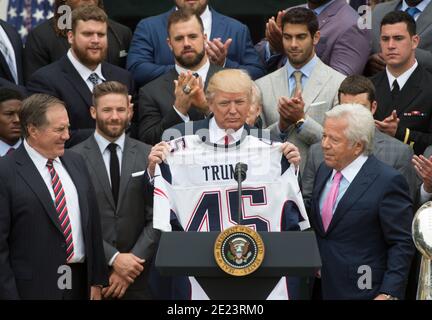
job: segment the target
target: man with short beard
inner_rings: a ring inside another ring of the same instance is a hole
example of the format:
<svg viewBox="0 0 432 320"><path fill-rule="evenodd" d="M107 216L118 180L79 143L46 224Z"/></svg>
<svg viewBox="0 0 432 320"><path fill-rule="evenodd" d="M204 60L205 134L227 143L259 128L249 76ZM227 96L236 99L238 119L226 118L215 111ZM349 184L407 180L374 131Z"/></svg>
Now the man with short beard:
<svg viewBox="0 0 432 320"><path fill-rule="evenodd" d="M170 70L174 67L174 58L165 41L167 34L166 28L169 15L177 10L188 10L198 15L202 19L204 32L206 36L206 49L210 62L221 67L247 70L253 79L257 79L265 75L265 71L257 53L253 46L248 28L238 21L217 12L208 4L209 0L174 0L176 7L162 14L144 19L138 23L133 36L127 60L127 67L133 75L138 86L142 86Z"/></svg>
<svg viewBox="0 0 432 320"><path fill-rule="evenodd" d="M316 53L316 47L320 40L320 31L318 27L318 20L312 10L302 7L298 7L287 11L282 20L283 44L284 52L288 61L284 67L256 81L263 95L263 109L262 113L263 127L268 128L276 135L282 134L299 148L302 159L306 159L308 150L311 145L321 140L324 113L337 104L338 100L338 89L345 76L323 63ZM303 161L299 166L302 173L305 164Z"/></svg>
<svg viewBox="0 0 432 320"><path fill-rule="evenodd" d="M369 54L370 46L370 32L366 27L368 23L362 20L357 12L348 4L346 0L309 0L302 6L314 11L318 19L321 38L316 47L317 56L327 65L345 75L362 74L365 65ZM281 21L283 16L290 8L278 12L276 18L271 18L266 25L266 39L260 42L255 46L260 56L265 62L268 73L269 72L276 70L285 64L287 60L283 53L282 34ZM365 28L361 29L362 24L365 24Z"/></svg>
<svg viewBox="0 0 432 320"><path fill-rule="evenodd" d="M95 6L84 6L74 10L72 14L72 30L68 32L68 41L71 47L67 54L57 61L40 69L32 75L27 84L28 92L33 93L46 93L63 100L66 104L71 126L71 138L66 146L71 146L85 140L93 133L95 126L95 121L91 118L89 109L92 104L92 92L95 85L105 81L119 81L127 86L131 95L134 91L134 84L130 73L123 69L103 61L107 51L107 16L103 10Z"/></svg>
<svg viewBox="0 0 432 320"><path fill-rule="evenodd" d="M127 88L118 82L110 81L96 86L93 95L93 105L90 109L91 115L96 121L96 131L92 136L72 149L84 156L96 193L96 198L100 210L106 262L110 269L110 286L102 290L103 298L146 299L151 298L147 283L149 265L154 255L159 237L159 231L154 230L152 226L152 200L153 190L146 175L132 178L132 173L146 170L150 151L150 146L126 136L125 131L128 125L131 109L129 105Z"/></svg>
<svg viewBox="0 0 432 320"><path fill-rule="evenodd" d="M207 82L214 73L222 68L210 62L205 49L205 42L207 38L204 32L203 22L199 16L183 10L173 11L168 20L168 44L175 58L175 68L144 86L139 90L139 140L153 145L161 141L163 131L179 123L204 119L208 112L208 108L204 92Z"/></svg>
<svg viewBox="0 0 432 320"><path fill-rule="evenodd" d="M63 28L65 10L58 9L68 5L73 10L79 7L87 5L96 5L103 9L104 7L102 0L55 0L53 9L54 15L51 19L44 21L35 28L31 30L27 38L23 54L24 56L24 77L26 82L32 74L40 68L50 64L58 60L65 55L70 47L67 36L70 26ZM126 64L126 58L132 37L132 32L128 27L117 22L111 19L107 19L108 29L107 35L109 46L105 61L123 68Z"/></svg>

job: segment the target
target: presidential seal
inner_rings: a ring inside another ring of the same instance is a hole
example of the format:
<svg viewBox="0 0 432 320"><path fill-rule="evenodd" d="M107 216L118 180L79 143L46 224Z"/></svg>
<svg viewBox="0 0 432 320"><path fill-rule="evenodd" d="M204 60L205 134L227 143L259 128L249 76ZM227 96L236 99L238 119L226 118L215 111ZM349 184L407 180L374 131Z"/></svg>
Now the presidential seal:
<svg viewBox="0 0 432 320"><path fill-rule="evenodd" d="M214 256L219 267L225 272L234 276L245 276L252 273L259 268L263 260L265 251L264 244L259 234L252 229L246 226L239 225L227 229L219 234L216 240L214 248Z"/></svg>

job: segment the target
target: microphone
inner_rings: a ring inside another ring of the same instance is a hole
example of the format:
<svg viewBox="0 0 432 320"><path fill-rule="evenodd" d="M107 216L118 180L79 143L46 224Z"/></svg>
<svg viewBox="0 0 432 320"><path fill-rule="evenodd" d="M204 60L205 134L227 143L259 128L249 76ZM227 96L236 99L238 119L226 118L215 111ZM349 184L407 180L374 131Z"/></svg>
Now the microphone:
<svg viewBox="0 0 432 320"><path fill-rule="evenodd" d="M248 169L248 165L240 162L236 164L234 172L234 177L236 180L238 184L238 224L241 225L242 209L242 205L241 207L242 201L242 183L246 178L246 173Z"/></svg>

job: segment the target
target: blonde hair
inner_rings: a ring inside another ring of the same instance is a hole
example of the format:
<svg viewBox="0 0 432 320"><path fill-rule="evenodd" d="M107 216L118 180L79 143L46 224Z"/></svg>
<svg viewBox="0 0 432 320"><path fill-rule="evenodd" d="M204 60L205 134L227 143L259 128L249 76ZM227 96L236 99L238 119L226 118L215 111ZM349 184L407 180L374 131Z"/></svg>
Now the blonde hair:
<svg viewBox="0 0 432 320"><path fill-rule="evenodd" d="M250 102L251 101L252 93L253 82L249 75L246 71L237 69L224 69L214 74L210 79L207 87L206 94L207 101L211 101L214 97L216 91L221 91L229 93L247 93L247 96Z"/></svg>

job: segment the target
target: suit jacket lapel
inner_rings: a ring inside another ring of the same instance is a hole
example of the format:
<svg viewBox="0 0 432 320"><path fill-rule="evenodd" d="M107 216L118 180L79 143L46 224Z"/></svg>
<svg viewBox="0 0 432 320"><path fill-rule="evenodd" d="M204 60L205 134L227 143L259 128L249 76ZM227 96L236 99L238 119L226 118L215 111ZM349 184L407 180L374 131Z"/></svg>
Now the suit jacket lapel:
<svg viewBox="0 0 432 320"><path fill-rule="evenodd" d="M63 71L66 75L65 77L70 83L71 87L78 91L78 92L85 102L89 108L92 104L92 94L87 85L80 75L74 67L67 56L64 56L61 61L63 67Z"/></svg>
<svg viewBox="0 0 432 320"><path fill-rule="evenodd" d="M422 71L420 66L417 67L412 74L400 92L398 96L398 101L395 105L398 115L406 109L411 106L411 102L420 94L421 90Z"/></svg>
<svg viewBox="0 0 432 320"><path fill-rule="evenodd" d="M313 198L314 208L313 212L315 213L313 219L315 219L318 228L316 231L322 236L326 235L325 234L322 222L322 219L319 204L321 194L323 191L327 181L331 177L332 169L328 167L324 164L322 164L322 168L323 167L317 176L315 185L313 193Z"/></svg>
<svg viewBox="0 0 432 320"><path fill-rule="evenodd" d="M132 173L135 166L136 156L136 142L132 141L129 137L126 136L123 153L122 160L121 174L118 199L118 203L117 208L121 208L122 202L123 202L123 198L126 192L128 184L131 178Z"/></svg>
<svg viewBox="0 0 432 320"><path fill-rule="evenodd" d="M426 28L430 26L430 22L432 18L432 6L430 3L420 15L417 20L416 23L417 30L416 30L418 35L422 36L421 34Z"/></svg>
<svg viewBox="0 0 432 320"><path fill-rule="evenodd" d="M39 199L41 204L44 208L50 219L58 230L63 233L60 225L57 212L55 208L53 200L48 190L46 185L33 162L26 151L22 144L16 152L16 161L19 167L18 173L27 184L31 188L35 194Z"/></svg>
<svg viewBox="0 0 432 320"><path fill-rule="evenodd" d="M323 87L326 83L329 76L327 72L321 70L324 64L318 57L318 61L312 72L310 78L307 82L303 91L303 97L305 104L305 111L306 113L312 103L319 94Z"/></svg>
<svg viewBox="0 0 432 320"><path fill-rule="evenodd" d="M369 157L356 176L349 186L347 190L339 202L327 231L327 233L331 232L339 222L344 216L363 195L367 191L369 186L375 179L378 173L372 171L373 167L374 167L377 160L374 156L369 156Z"/></svg>
<svg viewBox="0 0 432 320"><path fill-rule="evenodd" d="M385 138L385 134L381 132L377 129L375 129L373 152L373 153L375 157L380 157L380 156L385 150L383 146L386 142Z"/></svg>
<svg viewBox="0 0 432 320"><path fill-rule="evenodd" d="M87 199L87 194L83 194L88 188L86 184L82 179L83 175L80 171L81 170L72 164L68 157L63 156L59 158L67 171L75 186L78 195L80 211L81 215L81 223L83 230L87 230L86 229L89 219L89 210L88 205L84 199Z"/></svg>
<svg viewBox="0 0 432 320"><path fill-rule="evenodd" d="M88 159L92 170L94 170L104 193L107 201L109 202L113 209L115 209L115 205L113 197L110 183L107 170L101 153L98 145L93 134L85 143L84 147L86 151L84 156Z"/></svg>
<svg viewBox="0 0 432 320"><path fill-rule="evenodd" d="M335 3L331 4L331 5L318 15L319 24L319 28L322 29L324 25L325 25L330 21L330 17L331 17L337 14L337 13L342 6L345 5L343 2L337 2L340 0L336 0Z"/></svg>
<svg viewBox="0 0 432 320"><path fill-rule="evenodd" d="M378 107L375 115L374 116L376 119L381 121L390 115L393 109L391 92L391 88L389 86L389 82L386 71L382 71L380 76L377 81L377 86L376 84L377 92L379 89L380 94Z"/></svg>
<svg viewBox="0 0 432 320"><path fill-rule="evenodd" d="M212 15L212 19L211 34L207 36L209 41L213 39L218 37L222 38L222 41L227 40L222 36L224 36L223 29L225 26L223 22L224 18L224 17L216 12L210 7L211 15Z"/></svg>
<svg viewBox="0 0 432 320"><path fill-rule="evenodd" d="M274 72L274 77L270 77L271 81L272 81L270 85L271 85L273 91L273 95L278 98L282 96L290 97L289 96L290 90L289 85L287 68L285 66ZM273 111L277 113L277 110L276 109Z"/></svg>

